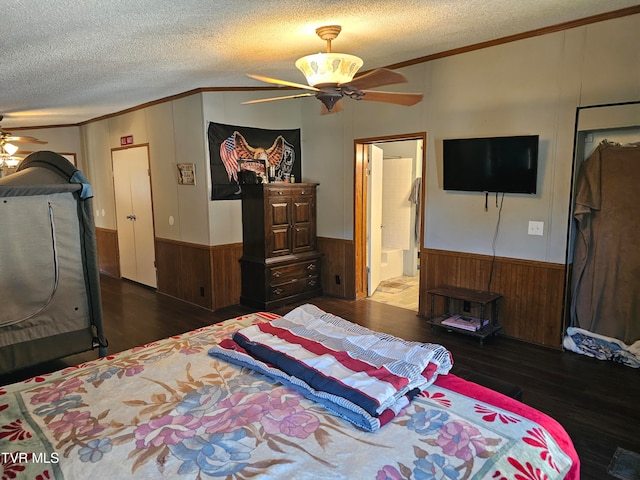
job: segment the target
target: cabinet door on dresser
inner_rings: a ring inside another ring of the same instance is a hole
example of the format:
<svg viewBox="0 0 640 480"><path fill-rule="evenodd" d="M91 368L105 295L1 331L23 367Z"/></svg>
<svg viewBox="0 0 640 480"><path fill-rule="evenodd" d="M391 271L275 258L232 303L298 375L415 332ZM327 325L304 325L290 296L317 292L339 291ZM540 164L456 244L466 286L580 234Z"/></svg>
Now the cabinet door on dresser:
<svg viewBox="0 0 640 480"><path fill-rule="evenodd" d="M267 257L291 254L291 197L278 197L270 196L267 204L268 208L267 215L269 220L270 234L267 234L265 242L267 246L266 253Z"/></svg>
<svg viewBox="0 0 640 480"><path fill-rule="evenodd" d="M296 186L292 187L277 186L268 188L268 209L267 214L270 226L271 234L268 240L267 256L279 256L316 250L315 235L315 187Z"/></svg>
<svg viewBox="0 0 640 480"><path fill-rule="evenodd" d="M299 194L292 198L292 252L297 253L316 250L315 216L315 196L310 194L308 190L301 189Z"/></svg>

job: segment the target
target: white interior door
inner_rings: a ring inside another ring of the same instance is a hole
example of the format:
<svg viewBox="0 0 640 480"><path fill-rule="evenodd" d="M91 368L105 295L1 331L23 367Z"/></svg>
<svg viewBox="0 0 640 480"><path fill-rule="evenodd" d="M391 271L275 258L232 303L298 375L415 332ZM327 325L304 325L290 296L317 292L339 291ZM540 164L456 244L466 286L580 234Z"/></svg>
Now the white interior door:
<svg viewBox="0 0 640 480"><path fill-rule="evenodd" d="M116 150L112 152L117 230L121 276L148 286L157 287L157 278L156 274L153 217L148 158L148 147L135 147L122 150Z"/></svg>
<svg viewBox="0 0 640 480"><path fill-rule="evenodd" d="M383 181L383 150L375 145L368 145L369 171L367 205L367 209L368 213L367 217L367 256L368 278L367 295L371 297L380 283L381 275L382 243L382 203Z"/></svg>
<svg viewBox="0 0 640 480"><path fill-rule="evenodd" d="M384 162L384 173L382 187L384 202L382 213L382 223L384 227L382 233L382 244L385 248L405 250L409 250L414 237L414 231L412 227L412 206L409 200L413 182L413 158L386 158Z"/></svg>

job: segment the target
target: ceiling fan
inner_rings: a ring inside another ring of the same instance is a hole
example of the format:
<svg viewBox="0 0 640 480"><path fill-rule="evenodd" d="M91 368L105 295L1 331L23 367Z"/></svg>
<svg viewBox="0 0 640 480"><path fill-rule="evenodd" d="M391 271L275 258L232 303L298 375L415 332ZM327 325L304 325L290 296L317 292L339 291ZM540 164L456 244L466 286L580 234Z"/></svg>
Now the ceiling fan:
<svg viewBox="0 0 640 480"><path fill-rule="evenodd" d="M28 136L15 136L10 132L0 127L0 165L4 159L4 161L10 160L14 160L14 156L19 149L20 148L13 144L18 143L23 143L46 144L46 141L42 141L34 137ZM0 115L0 123L3 119L3 115Z"/></svg>
<svg viewBox="0 0 640 480"><path fill-rule="evenodd" d="M316 31L317 35L327 43L327 52L310 55L301 58L296 61L295 65L306 77L308 85L301 84L252 74L248 74L249 77L271 84L287 86L305 90L309 92L285 96L248 101L242 104L252 104L280 100L316 96L322 103L322 114L334 113L343 109L341 99L345 96L356 100L375 101L407 106L414 105L422 100L423 95L418 93L389 92L369 90L376 87L408 82L402 74L389 69L379 68L353 78L363 63L361 59L352 55L331 52L331 41L335 39L341 31L341 27L337 25L319 27Z"/></svg>

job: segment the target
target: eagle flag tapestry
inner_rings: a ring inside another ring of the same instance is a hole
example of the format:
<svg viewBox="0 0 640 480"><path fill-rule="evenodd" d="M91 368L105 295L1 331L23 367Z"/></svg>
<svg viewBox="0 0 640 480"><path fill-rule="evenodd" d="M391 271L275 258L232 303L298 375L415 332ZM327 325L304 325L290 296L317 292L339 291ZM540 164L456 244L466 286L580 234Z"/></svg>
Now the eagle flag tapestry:
<svg viewBox="0 0 640 480"><path fill-rule="evenodd" d="M299 181L301 177L301 164L300 129L282 130L272 130L228 125L210 122L208 129L208 137L212 183L211 200L237 199L241 198L242 172L246 170L252 171L266 182L270 166L276 181L288 181L292 175Z"/></svg>

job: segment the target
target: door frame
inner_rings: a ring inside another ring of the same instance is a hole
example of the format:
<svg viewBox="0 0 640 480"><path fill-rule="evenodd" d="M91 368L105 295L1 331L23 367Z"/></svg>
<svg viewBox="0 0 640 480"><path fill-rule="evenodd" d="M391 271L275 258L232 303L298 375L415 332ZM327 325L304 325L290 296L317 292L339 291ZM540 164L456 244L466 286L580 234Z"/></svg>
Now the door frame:
<svg viewBox="0 0 640 480"><path fill-rule="evenodd" d="M376 167L376 162L369 162L369 173L367 181L367 191L372 193L367 196L366 206L367 230L365 236L367 238L366 245L368 249L366 255L367 271L367 296L371 296L379 286L381 277L381 270L382 230L383 226L382 222L383 188L383 171L384 153L383 149L373 144L366 144L369 159L376 158L379 154L379 162ZM381 199L375 199L376 190L380 195ZM378 220L379 225L374 228L373 221ZM374 219L374 211L378 215Z"/></svg>
<svg viewBox="0 0 640 480"><path fill-rule="evenodd" d="M367 241L366 237L367 225L367 173L368 157L367 144L385 143L414 140L422 140L422 185L420 209L421 213L420 218L424 219L424 215L426 175L426 154L427 132L412 133L366 138L354 139L354 222L353 226L354 244L354 260L355 298L358 299L367 297ZM420 243L419 248L421 252L424 244L424 234L425 222L422 220L420 228ZM420 275L420 283L423 275Z"/></svg>

